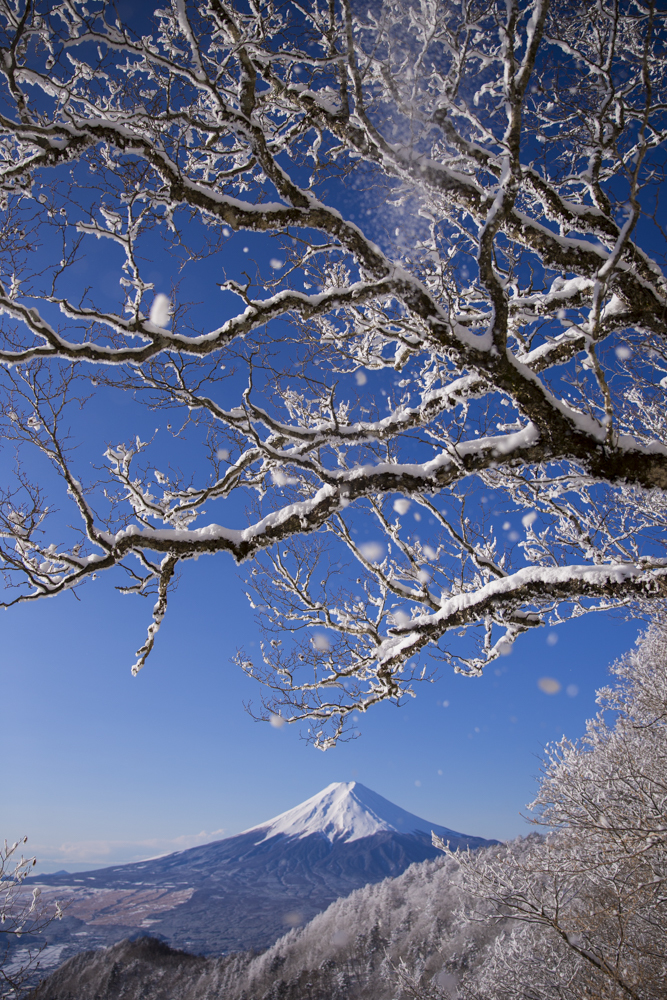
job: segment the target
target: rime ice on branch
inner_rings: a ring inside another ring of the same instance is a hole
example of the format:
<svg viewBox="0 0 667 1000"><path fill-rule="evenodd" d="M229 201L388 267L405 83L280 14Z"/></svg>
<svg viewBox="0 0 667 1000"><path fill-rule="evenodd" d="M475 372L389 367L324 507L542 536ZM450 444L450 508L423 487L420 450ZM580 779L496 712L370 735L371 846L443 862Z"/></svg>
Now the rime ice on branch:
<svg viewBox="0 0 667 1000"><path fill-rule="evenodd" d="M547 748L533 822L547 829L546 837L526 837L484 852L453 853L439 843L460 867L455 878L472 905L473 922L485 919L514 929L498 937L474 973L460 983L457 995L465 1000L514 1000L519 997L562 1000L591 996L612 1000L651 1000L664 994L667 966L664 928L667 917L667 790L665 779L667 748L667 629L663 612L640 639L635 650L611 667L618 683L598 691L599 715L587 723L586 735L576 743L565 738Z"/></svg>
<svg viewBox="0 0 667 1000"><path fill-rule="evenodd" d="M37 945L35 936L40 934L55 920L62 920L63 910L58 902L51 899L48 904L44 902L41 889L37 886L31 889L24 883L36 864L36 857L25 857L16 853L27 843L27 836L11 844L4 840L4 844L0 844L0 989L3 998L16 998L24 996L39 967L39 957L46 945ZM16 944L23 938L26 943L22 949L16 949Z"/></svg>
<svg viewBox="0 0 667 1000"><path fill-rule="evenodd" d="M371 12L343 2L290 5L173 2L156 12L153 32L140 36L118 22L112 7L94 0L41 7L3 0L0 128L4 207L0 241L5 433L23 449L40 448L55 467L80 518L82 537L68 545L49 542L46 491L23 470L2 496L2 559L17 601L58 594L113 566L130 573L129 591L158 593L153 620L134 669L150 654L179 562L224 552L249 566L250 584L269 633L260 663L239 654L240 664L270 687L265 710L291 720L312 719L311 737L322 747L335 742L349 712L408 693L421 651L439 652L458 669L475 675L527 629L589 611L665 597L667 288L660 262L665 239L655 217L666 133L665 17L650 1L595 4L390 0ZM201 431L212 459L188 484L151 466L151 446L141 441L108 449L106 484L82 483L66 446L66 411L92 383L125 391ZM268 264L212 288L205 329L190 327L179 294L153 288L147 258L157 239L182 260L203 259L223 249L234 230L265 235ZM76 274L90 240L109 241L122 256L121 301L114 312ZM251 521L241 529L224 502L247 494ZM232 292L239 309L215 319ZM45 268L40 245L57 261ZM485 518L483 496L498 508ZM478 643L457 646L461 632Z"/></svg>

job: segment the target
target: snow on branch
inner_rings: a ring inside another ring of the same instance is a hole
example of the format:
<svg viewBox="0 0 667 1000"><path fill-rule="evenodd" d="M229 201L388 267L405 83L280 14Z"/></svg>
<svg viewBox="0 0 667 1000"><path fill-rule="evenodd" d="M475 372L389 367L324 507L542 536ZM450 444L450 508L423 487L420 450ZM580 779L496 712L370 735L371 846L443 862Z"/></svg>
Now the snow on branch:
<svg viewBox="0 0 667 1000"><path fill-rule="evenodd" d="M238 662L268 687L262 715L310 721L313 741L327 747L343 733L351 713L413 692L412 680L430 674L430 655L475 675L527 630L591 611L663 599L665 582L667 295L657 193L664 168L667 95L664 19L651 0L582 8L551 0L475 5L455 0L429 6L394 0L363 14L343 0L323 13L315 3L247 8L220 0L169 3L156 12L152 32L139 35L104 0L76 1L41 12L21 1L0 4L0 189L0 329L4 435L18 450L18 472L0 494L0 551L10 604L59 595L112 568L127 575L119 590L158 599L136 670L153 649L180 562L208 555L242 562L267 636L258 662L239 650ZM120 393L140 412L159 415L156 433L117 433L105 401ZM104 407L109 430L93 443L84 411ZM58 522L57 483L78 517L78 528ZM196 269L196 287L211 286L199 305L186 299ZM97 458L83 466L74 446L81 437ZM90 276L101 252L108 269L99 282ZM46 478L31 456L38 451L52 469ZM176 453L188 441L187 472Z"/></svg>

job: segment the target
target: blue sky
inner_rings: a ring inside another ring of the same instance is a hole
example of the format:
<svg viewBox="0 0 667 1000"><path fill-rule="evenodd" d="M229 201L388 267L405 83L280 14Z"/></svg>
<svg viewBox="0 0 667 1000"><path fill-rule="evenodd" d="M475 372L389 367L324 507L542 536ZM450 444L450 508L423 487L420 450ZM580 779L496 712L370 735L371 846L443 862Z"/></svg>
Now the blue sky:
<svg viewBox="0 0 667 1000"><path fill-rule="evenodd" d="M137 679L130 676L131 655L145 627L146 603L118 595L104 578L82 591L79 603L72 596L14 609L4 614L3 686L6 708L3 723L6 770L2 833L10 839L28 833L30 849L42 859L41 871L90 867L144 857L231 835L292 806L334 780L357 780L416 814L467 833L505 838L526 831L520 813L533 793L542 748L548 740L582 733L585 718L594 713L594 689L605 681L607 664L632 644L638 627L620 619L593 615L558 628L556 645L550 645L546 628L529 635L480 679L466 679L443 667L435 683L418 685L416 698L402 709L382 705L360 721L361 738L322 754L303 742L294 726L278 729L252 721L241 702L258 696L257 688L228 661L239 643L251 644L255 625L232 560L187 566L152 658ZM548 696L537 685L542 677L552 677L562 684L560 692ZM579 690L573 698L564 690L573 683Z"/></svg>
<svg viewBox="0 0 667 1000"><path fill-rule="evenodd" d="M293 806L332 781L357 779L415 814L465 833L506 839L527 829L520 813L534 793L541 751L548 740L579 736L595 710L594 691L605 681L608 664L632 645L640 626L617 617L590 615L553 630L539 629L520 639L511 653L490 666L482 679L466 679L439 665L436 682L416 685L417 697L402 708L380 705L359 722L361 737L323 754L304 743L296 726L278 729L252 721L243 704L260 698L261 690L230 662L239 645L251 653L259 635L238 568L225 556L186 564L151 659L136 679L129 674L134 652L143 641L152 602L117 594L112 577L103 577L73 594L11 609L3 615L2 681L6 707L3 720L6 783L1 834L11 840L26 834L43 870L86 868L134 860L236 833ZM86 414L83 444L76 454L76 469L101 463L105 444L161 428L154 442L158 456L166 456L165 443L173 444L163 425L169 417L139 411L127 393L104 391ZM211 268L238 267L243 245L253 247L249 256L269 256L258 239L239 233L215 261L185 271L188 296L203 303L200 314L211 323L225 319L224 298L212 282ZM114 295L118 274L108 247L94 240L87 249L85 278L92 273ZM189 440L177 444L177 461L197 462ZM168 276L162 259L150 278L168 291ZM549 696L537 684L544 677L557 679L561 690ZM241 507L231 504L230 524L244 524ZM13 463L13 452L6 448L0 457L5 472ZM72 519L61 496L59 522Z"/></svg>
<svg viewBox="0 0 667 1000"><path fill-rule="evenodd" d="M435 682L416 685L417 696L401 709L382 704L358 722L361 737L323 754L304 743L296 726L278 729L252 721L243 702L259 700L261 690L230 662L239 645L251 653L259 635L238 568L226 556L186 564L151 659L136 679L129 674L134 652L143 640L152 602L118 594L113 585L121 580L103 576L74 595L13 608L3 615L2 680L6 706L3 722L6 774L2 835L12 840L26 833L43 870L82 869L139 859L231 835L295 805L332 781L357 779L411 812L465 833L505 839L527 830L520 814L533 795L541 751L548 740L579 736L595 710L594 691L605 681L608 664L633 644L639 626L618 617L588 616L553 630L539 629L520 639L511 653L490 666L482 679L466 679L439 665ZM168 418L139 410L127 393L104 391L86 413L84 438L75 459L77 471L101 462L106 443L154 433L157 456L166 456L165 444L174 444L163 426ZM252 245L250 256L267 256L258 239L239 233L213 263L190 267L185 273L188 296L201 302L202 319L219 323L224 299L212 282L212 269L237 266L244 246ZM94 274L100 287L114 297L118 273L108 247L95 240L87 249L84 277ZM191 440L177 443L177 460L197 464ZM150 275L158 287L169 288L164 258ZM557 680L561 690L549 696L537 684L544 677ZM244 523L239 505L229 511L231 525ZM7 447L0 456L6 472L14 459ZM59 521L72 519L61 496Z"/></svg>
<svg viewBox="0 0 667 1000"><path fill-rule="evenodd" d="M360 738L322 754L300 740L298 727L275 728L254 722L243 706L262 693L230 661L239 645L252 652L258 629L233 561L225 557L186 564L149 664L136 679L129 674L134 651L143 641L152 603L119 595L111 578L101 579L73 594L6 612L0 666L4 696L3 737L5 776L1 835L13 840L26 833L43 870L80 869L133 860L232 835L297 804L332 781L356 779L413 813L465 833L506 839L527 830L520 814L535 792L540 754L548 740L582 735L585 719L595 713L594 691L606 681L608 664L633 644L640 626L616 616L588 616L554 630L538 629L518 641L512 652L492 665L481 679L467 679L439 666L435 682L416 685L417 697L401 709L383 704L359 721ZM273 254L261 237L237 234L216 259L184 271L183 294L197 302L200 321L211 326L227 318L227 302L214 283L222 278L221 264L233 274L254 255L267 260ZM138 414L127 394L103 395L89 413L80 462L100 461L106 442L148 432L168 418ZM119 265L108 246L92 239L78 275L113 300L118 290ZM169 262L156 253L155 266L147 275L159 291L169 291ZM339 204L349 216L359 215L362 200L349 190ZM550 695L538 685L548 677L560 687ZM4 452L5 470L13 458ZM163 449L163 430L155 447Z"/></svg>

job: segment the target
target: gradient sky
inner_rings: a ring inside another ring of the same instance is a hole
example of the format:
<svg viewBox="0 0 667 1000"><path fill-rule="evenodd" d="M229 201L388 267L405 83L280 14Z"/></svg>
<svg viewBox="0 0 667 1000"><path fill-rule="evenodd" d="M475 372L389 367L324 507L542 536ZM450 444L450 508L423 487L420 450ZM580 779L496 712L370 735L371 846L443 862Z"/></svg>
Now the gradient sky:
<svg viewBox="0 0 667 1000"><path fill-rule="evenodd" d="M13 609L2 616L3 757L5 768L0 835L12 840L27 833L41 871L76 870L140 859L235 834L297 804L331 782L357 779L410 812L464 833L505 839L527 831L521 813L534 794L544 744L565 734L576 739L595 710L594 691L606 681L608 664L632 645L642 624L616 617L591 615L558 628L533 630L479 679L466 679L441 666L435 682L417 685L417 697L401 709L380 705L359 722L361 737L323 754L304 743L296 727L275 728L252 721L242 703L259 698L260 690L229 662L239 645L251 650L258 630L231 557L186 564L151 659L136 680L129 675L134 651L143 641L152 603L118 595L110 578L102 578L78 594ZM120 393L92 410L84 445L99 462L106 441L137 431L133 404ZM92 241L84 264L113 297L119 288L107 247ZM220 260L187 273L187 296L208 303L212 267L220 268ZM244 245L268 257L259 237L236 235L228 245L223 261L232 271ZM168 291L166 262L156 260L156 272L147 276ZM547 677L557 681L561 689L549 695L537 683ZM354 215L360 204L352 191L342 209ZM216 310L223 299L214 287Z"/></svg>
<svg viewBox="0 0 667 1000"><path fill-rule="evenodd" d="M278 729L252 720L241 703L258 695L257 687L228 662L239 643L247 643L256 628L232 561L212 560L203 572L201 562L186 568L152 659L136 680L130 674L131 654L146 623L146 603L118 595L106 579L82 591L80 603L71 596L9 611L3 617L4 760L3 833L10 839L28 833L30 850L40 857L40 870L78 870L146 857L231 835L295 805L334 780L358 780L411 812L465 833L504 838L527 831L520 813L533 794L542 748L551 739L582 734L585 718L594 713L594 689L605 681L607 664L631 645L638 631L635 624L604 616L589 616L552 631L541 629L524 638L480 679L466 679L443 667L435 683L418 685L417 697L402 709L381 705L360 721L361 737L323 754L304 743L294 727ZM550 696L537 686L543 676L559 680L562 690Z"/></svg>

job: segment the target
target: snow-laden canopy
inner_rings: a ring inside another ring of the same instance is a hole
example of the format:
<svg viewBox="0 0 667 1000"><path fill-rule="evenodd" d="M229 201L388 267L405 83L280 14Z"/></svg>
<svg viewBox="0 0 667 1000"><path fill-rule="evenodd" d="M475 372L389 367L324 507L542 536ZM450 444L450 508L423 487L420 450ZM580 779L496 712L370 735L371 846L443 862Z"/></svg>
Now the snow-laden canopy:
<svg viewBox="0 0 667 1000"><path fill-rule="evenodd" d="M50 487L25 464L2 495L2 558L9 582L20 588L6 603L56 595L116 566L130 573L129 591L158 593L151 626L133 669L140 670L152 649L179 563L207 554L247 563L253 600L269 632L259 663L239 652L239 664L270 687L266 716L313 720L312 739L331 746L351 712L409 693L423 651L438 652L465 673L477 674L527 630L593 609L632 605L665 597L667 298L658 194L665 164L665 15L651 2L392 0L366 8L346 0L285 4L174 0L155 13L152 26L122 24L103 0L44 5L5 0L0 3L0 165L4 196L0 261L5 437L48 456L79 515L82 536L54 542L49 534ZM150 408L170 412L168 431L202 435L211 461L181 476L141 437L106 450L107 470L101 482L86 482L68 445L68 408L90 393L131 392ZM158 288L150 261L165 251L185 267L200 266L212 290L196 320L187 311L187 287ZM101 241L119 256L116 308L79 269L89 246ZM240 231L267 239L255 262L238 254ZM206 270L219 253L229 274ZM235 497L248 503L244 521Z"/></svg>

